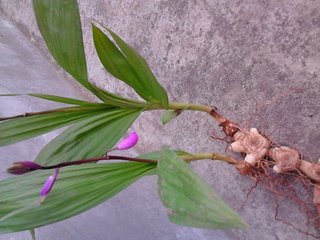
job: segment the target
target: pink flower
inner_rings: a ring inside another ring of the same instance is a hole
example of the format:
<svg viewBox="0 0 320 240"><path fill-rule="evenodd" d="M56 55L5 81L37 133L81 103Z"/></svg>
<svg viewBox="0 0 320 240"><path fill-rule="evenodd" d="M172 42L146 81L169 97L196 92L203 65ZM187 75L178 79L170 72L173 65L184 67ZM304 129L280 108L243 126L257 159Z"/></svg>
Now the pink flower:
<svg viewBox="0 0 320 240"><path fill-rule="evenodd" d="M138 134L137 136L136 132L132 132L129 136L124 139L117 145L116 149L119 150L123 150L131 148L136 145L136 144L138 141Z"/></svg>
<svg viewBox="0 0 320 240"><path fill-rule="evenodd" d="M45 200L47 196L50 192L57 178L59 172L59 168L56 168L53 175L49 176L43 186L40 193L40 203L43 203Z"/></svg>

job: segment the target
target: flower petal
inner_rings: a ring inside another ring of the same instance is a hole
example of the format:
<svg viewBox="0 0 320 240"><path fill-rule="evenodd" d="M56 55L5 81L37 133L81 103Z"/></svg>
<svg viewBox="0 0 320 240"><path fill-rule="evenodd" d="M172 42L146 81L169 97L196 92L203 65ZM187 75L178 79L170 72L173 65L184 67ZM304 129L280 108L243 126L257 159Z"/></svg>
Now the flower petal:
<svg viewBox="0 0 320 240"><path fill-rule="evenodd" d="M51 191L56 180L59 172L59 168L56 168L53 175L49 176L45 182L40 192L40 203L43 203L47 196L50 192Z"/></svg>
<svg viewBox="0 0 320 240"><path fill-rule="evenodd" d="M117 149L119 150L123 150L131 148L134 146L135 146L138 141L138 134L137 136L136 132L132 132L128 137L124 139L117 145Z"/></svg>

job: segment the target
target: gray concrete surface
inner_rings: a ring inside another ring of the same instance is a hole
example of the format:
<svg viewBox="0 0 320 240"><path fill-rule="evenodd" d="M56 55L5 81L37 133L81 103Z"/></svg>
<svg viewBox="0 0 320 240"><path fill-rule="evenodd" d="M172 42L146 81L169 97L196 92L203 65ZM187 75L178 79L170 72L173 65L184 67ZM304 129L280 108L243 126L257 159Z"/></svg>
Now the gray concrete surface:
<svg viewBox="0 0 320 240"><path fill-rule="evenodd" d="M168 91L171 100L186 101L216 106L229 118L249 126L254 126L266 133L276 142L296 147L307 157L314 160L319 159L320 93L320 1L293 0L289 1L168 1L164 0L152 1L135 0L109 1L89 1L81 0L80 6L90 79L98 85L128 96L136 96L126 86L106 74L95 53L89 23L96 20L109 27L120 35L146 58L158 79ZM175 226L166 220L164 209L157 199L154 177L139 182L110 201L93 210L64 222L39 229L40 239L228 239L271 240L308 239L308 237L294 230L289 226L274 220L274 197L262 187L255 190L241 214L251 226L249 231L228 231L224 232L193 229ZM37 90L45 92L55 89L60 92L58 79L69 86L64 94L79 94L87 98L93 98L71 82L69 77L55 65L46 50L36 26L30 1L0 0L0 7L5 15L18 25L27 37L24 41L28 48L17 42L12 48L22 45L23 49L29 49L30 57L25 56L25 50L20 53L28 62L32 55L42 59L43 69L33 70L37 65L21 62L19 70L13 65L1 73L1 91L13 91L22 85L27 92L38 84ZM158 149L160 145L169 145L190 151L224 151L225 144L209 139L210 132L216 128L210 118L200 113L185 113L164 128L159 121L160 112L144 113L133 127L142 135L138 150L142 152ZM230 205L237 209L245 198L246 193L253 184L252 180L241 176L233 169L221 163L207 161L195 164L194 168L213 186ZM1 163L13 161L10 151L34 155L46 139L38 138L28 142L32 147L26 149L24 144L13 145L3 150L6 157ZM6 113L44 106L26 103L24 98L9 102L15 107L5 108ZM286 215L294 223L304 227L304 221L289 202ZM25 239L25 235L12 234L3 239ZM1 64L11 64L7 61L17 54L13 52L10 58L3 58L1 47ZM20 81L27 79L33 84L23 86ZM49 69L52 73L44 77L38 76ZM0 33L2 45L7 34ZM32 71L25 74L21 69ZM17 72L17 76L12 77L12 72ZM43 59L49 59L51 66ZM40 56L38 49L45 57ZM143 189L141 193L134 192Z"/></svg>

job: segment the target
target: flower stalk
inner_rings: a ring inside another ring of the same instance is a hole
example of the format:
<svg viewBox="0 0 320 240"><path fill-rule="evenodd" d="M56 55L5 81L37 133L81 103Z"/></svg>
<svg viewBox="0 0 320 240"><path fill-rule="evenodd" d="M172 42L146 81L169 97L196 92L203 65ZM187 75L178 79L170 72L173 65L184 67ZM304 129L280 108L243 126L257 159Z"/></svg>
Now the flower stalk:
<svg viewBox="0 0 320 240"><path fill-rule="evenodd" d="M24 173L30 172L36 170L45 170L62 168L64 167L78 165L91 163L95 163L100 161L121 160L135 162L142 162L146 163L157 164L158 160L150 159L138 158L123 156L112 155L109 155L105 156L100 156L102 157L84 159L61 163L53 165L47 166L42 166L37 164L39 167L35 169L29 169L29 171L25 171ZM238 163L238 160L236 160L226 155L214 153L194 153L196 154L191 154L181 155L180 158L187 162L195 161L200 160L218 160L223 161L230 164L234 164ZM9 170L6 170L10 173L15 174L17 174L13 172L9 172ZM8 168L11 169L12 167ZM18 163L13 163L16 164Z"/></svg>

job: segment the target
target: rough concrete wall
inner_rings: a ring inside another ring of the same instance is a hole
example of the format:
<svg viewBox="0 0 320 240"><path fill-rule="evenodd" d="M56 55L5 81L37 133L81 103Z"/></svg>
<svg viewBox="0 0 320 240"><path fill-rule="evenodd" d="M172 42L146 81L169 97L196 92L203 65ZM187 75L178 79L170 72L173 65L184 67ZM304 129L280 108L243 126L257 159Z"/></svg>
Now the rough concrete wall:
<svg viewBox="0 0 320 240"><path fill-rule="evenodd" d="M92 41L90 22L97 21L109 27L120 35L146 58L158 79L168 91L171 100L194 102L217 106L223 114L233 120L257 127L278 143L285 144L298 148L308 157L315 160L320 156L319 148L320 138L319 130L320 124L319 104L320 76L320 40L320 2L299 0L287 1L147 1L140 0L106 1L84 1L79 1L87 56L89 76L93 82L110 90L129 96L136 96L123 84L116 81L106 74L95 53ZM209 139L210 132L216 128L210 118L200 113L185 113L164 128L159 121L160 112L144 113L133 127L142 135L139 151L143 152L158 149L160 145L168 145L190 151L224 151L225 144ZM251 226L250 231L227 231L232 239L303 239L307 237L293 230L288 226L274 220L274 198L264 188L257 188L250 197L246 206L241 213ZM194 164L194 168L235 208L239 208L253 181L241 176L234 170L225 164L208 161ZM30 38L47 55L34 21L30 1L0 0L1 6L4 12L20 25ZM301 218L288 211L288 217L300 224Z"/></svg>

